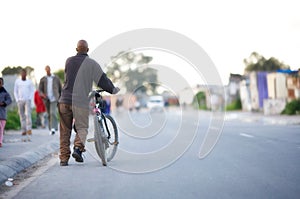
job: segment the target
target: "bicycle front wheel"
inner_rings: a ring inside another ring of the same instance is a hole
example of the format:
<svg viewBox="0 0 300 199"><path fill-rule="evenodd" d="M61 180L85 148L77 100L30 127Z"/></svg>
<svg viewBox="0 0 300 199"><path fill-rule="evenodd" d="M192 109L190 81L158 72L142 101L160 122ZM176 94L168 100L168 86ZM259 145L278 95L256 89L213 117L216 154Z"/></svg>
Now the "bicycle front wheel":
<svg viewBox="0 0 300 199"><path fill-rule="evenodd" d="M104 139L103 133L104 134L101 129L103 129L103 127L99 120L97 116L94 116L94 133L95 145L96 151L102 162L103 166L106 166L107 164L107 160L105 148L103 141Z"/></svg>
<svg viewBox="0 0 300 199"><path fill-rule="evenodd" d="M103 119L103 124L105 135L106 140L105 138L106 155L107 159L108 162L112 160L116 153L119 142L118 131L116 123L113 118L113 117L109 115L105 115L106 126L104 121ZM110 137L108 140L108 130L110 133Z"/></svg>

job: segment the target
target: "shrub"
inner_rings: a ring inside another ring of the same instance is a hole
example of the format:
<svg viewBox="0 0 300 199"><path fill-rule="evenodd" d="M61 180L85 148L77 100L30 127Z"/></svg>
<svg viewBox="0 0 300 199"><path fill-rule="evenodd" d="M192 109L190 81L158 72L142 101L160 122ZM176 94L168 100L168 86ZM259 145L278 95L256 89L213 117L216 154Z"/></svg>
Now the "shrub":
<svg viewBox="0 0 300 199"><path fill-rule="evenodd" d="M200 92L197 93L194 98L193 101L194 106L198 108L198 109L207 110L206 101L206 97L205 93L200 91Z"/></svg>
<svg viewBox="0 0 300 199"><path fill-rule="evenodd" d="M294 115L300 112L300 100L298 99L299 100L294 100L286 104L285 108L281 113L281 114Z"/></svg>
<svg viewBox="0 0 300 199"><path fill-rule="evenodd" d="M19 130L21 126L20 125L20 120L17 108L12 108L14 109L8 109L7 112L7 119L6 123L5 130ZM32 128L36 128L36 113L35 109L32 109L32 115L31 113L32 121Z"/></svg>
<svg viewBox="0 0 300 199"><path fill-rule="evenodd" d="M238 100L235 100L230 104L226 106L226 110L228 111L233 110L241 110L242 108L242 104L240 99L236 99Z"/></svg>
<svg viewBox="0 0 300 199"><path fill-rule="evenodd" d="M10 109L12 110L7 110L7 119L5 129L8 130L16 130L20 129L20 120L19 116L18 111L17 109Z"/></svg>

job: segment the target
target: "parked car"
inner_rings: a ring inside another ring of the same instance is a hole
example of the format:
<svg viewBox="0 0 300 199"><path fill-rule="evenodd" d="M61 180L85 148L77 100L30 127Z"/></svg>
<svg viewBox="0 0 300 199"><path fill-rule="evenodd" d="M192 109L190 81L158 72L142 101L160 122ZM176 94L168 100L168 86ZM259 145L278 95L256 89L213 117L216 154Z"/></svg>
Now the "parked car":
<svg viewBox="0 0 300 199"><path fill-rule="evenodd" d="M156 96L150 96L148 101L147 103L147 107L151 110L162 110L164 107L164 103L165 105L163 97L158 95L154 95Z"/></svg>

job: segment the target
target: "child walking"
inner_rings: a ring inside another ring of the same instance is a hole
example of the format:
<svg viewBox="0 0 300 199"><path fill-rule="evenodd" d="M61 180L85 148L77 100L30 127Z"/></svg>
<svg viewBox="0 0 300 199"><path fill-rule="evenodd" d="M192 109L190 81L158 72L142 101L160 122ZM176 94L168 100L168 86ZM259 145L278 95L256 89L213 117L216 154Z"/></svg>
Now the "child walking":
<svg viewBox="0 0 300 199"><path fill-rule="evenodd" d="M6 106L12 103L12 102L11 98L9 94L3 86L4 84L3 78L1 76L0 78L0 147L2 147L2 143L3 139L4 131L6 123L7 114L6 110Z"/></svg>
<svg viewBox="0 0 300 199"><path fill-rule="evenodd" d="M45 128L45 118L46 108L42 99L40 95L38 90L36 90L34 94L34 102L36 106L37 120L37 126L42 126L40 127Z"/></svg>

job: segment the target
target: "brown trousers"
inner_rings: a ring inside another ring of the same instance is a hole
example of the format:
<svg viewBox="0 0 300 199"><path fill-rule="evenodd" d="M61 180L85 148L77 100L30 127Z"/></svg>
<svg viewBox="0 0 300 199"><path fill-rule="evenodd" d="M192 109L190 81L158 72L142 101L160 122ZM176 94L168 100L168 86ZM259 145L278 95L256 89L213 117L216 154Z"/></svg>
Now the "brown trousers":
<svg viewBox="0 0 300 199"><path fill-rule="evenodd" d="M74 147L79 147L81 151L84 151L85 144L88 131L88 124L89 110L87 109L82 108L73 106L68 104L59 104L58 107L60 118L60 160L65 162L69 160L71 152L70 147L71 141L70 141L73 125L73 121L76 129L76 135L74 141Z"/></svg>

